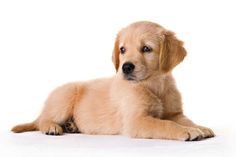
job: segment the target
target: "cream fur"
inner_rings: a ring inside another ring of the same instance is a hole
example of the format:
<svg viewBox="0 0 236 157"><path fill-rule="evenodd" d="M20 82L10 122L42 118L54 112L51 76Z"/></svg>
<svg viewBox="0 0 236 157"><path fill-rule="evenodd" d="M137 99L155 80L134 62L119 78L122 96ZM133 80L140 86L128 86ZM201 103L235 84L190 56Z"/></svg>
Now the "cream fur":
<svg viewBox="0 0 236 157"><path fill-rule="evenodd" d="M181 96L176 87L174 79L171 73L172 69L184 59L186 52L183 46L183 42L177 39L173 33L165 29L160 25L150 22L136 22L121 30L118 35L115 44L113 54L113 62L117 71L116 75L110 78L106 78L83 82L70 83L60 87L53 91L45 103L44 109L38 118L34 122L17 126L12 129L13 132L21 132L35 130L39 130L44 133L63 134L61 126L68 119L73 117L76 125L82 133L89 134L120 134L138 138L152 138L182 140L197 140L208 137L214 137L213 131L208 128L197 125L192 122L183 114ZM121 66L128 61L133 63L135 66L134 74L135 78L131 81L124 79ZM153 50L149 53L143 53L139 50L145 45L150 46ZM120 54L120 48L123 45L126 49L126 54Z"/></svg>

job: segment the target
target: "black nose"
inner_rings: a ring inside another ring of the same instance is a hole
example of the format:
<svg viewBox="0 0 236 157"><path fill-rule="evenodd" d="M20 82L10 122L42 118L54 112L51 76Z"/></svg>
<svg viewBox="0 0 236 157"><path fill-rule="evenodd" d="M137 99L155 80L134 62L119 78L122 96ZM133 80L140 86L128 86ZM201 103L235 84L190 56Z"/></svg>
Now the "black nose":
<svg viewBox="0 0 236 157"><path fill-rule="evenodd" d="M124 74L131 74L133 71L135 67L135 65L129 62L127 62L123 64L122 69Z"/></svg>

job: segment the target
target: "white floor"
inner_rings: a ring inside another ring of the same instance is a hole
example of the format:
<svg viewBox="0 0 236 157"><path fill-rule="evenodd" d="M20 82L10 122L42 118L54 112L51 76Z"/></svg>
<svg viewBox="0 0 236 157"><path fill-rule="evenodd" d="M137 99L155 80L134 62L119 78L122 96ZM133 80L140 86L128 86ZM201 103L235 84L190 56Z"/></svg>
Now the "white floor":
<svg viewBox="0 0 236 157"><path fill-rule="evenodd" d="M106 157L129 156L136 156L134 157L142 156L149 157L156 156L160 157L161 156L208 156L221 157L236 156L235 143L236 138L232 137L228 131L220 130L216 131L217 137L201 141L193 142L184 142L165 140L141 139L132 139L127 137L119 136L99 136L76 134L67 134L63 136L48 136L44 135L39 132L33 132L18 134L14 134L9 132L5 132L0 134L0 156L15 156L19 157L23 156L25 157L30 156L34 157L35 156L45 157L46 156L73 156L77 157L96 156Z"/></svg>

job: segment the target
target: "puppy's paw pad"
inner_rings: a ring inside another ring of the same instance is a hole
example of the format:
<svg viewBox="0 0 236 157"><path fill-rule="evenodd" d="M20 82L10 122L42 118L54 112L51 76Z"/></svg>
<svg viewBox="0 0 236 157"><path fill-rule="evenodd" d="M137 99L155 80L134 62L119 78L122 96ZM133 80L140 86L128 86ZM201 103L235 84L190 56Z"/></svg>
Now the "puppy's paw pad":
<svg viewBox="0 0 236 157"><path fill-rule="evenodd" d="M66 122L63 126L63 128L64 132L71 133L77 133L78 132L78 128L76 127L75 123L71 122Z"/></svg>
<svg viewBox="0 0 236 157"><path fill-rule="evenodd" d="M76 125L74 121L73 117L69 119L62 125L62 127L64 132L69 133L79 133L78 127Z"/></svg>

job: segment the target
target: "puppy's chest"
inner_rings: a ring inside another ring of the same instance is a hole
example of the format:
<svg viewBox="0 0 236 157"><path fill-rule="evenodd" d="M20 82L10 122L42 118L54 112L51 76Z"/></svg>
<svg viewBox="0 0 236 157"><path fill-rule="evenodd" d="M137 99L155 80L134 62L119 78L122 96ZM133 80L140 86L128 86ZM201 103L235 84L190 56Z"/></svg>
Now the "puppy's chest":
<svg viewBox="0 0 236 157"><path fill-rule="evenodd" d="M148 109L147 107L148 114L154 117L161 118L163 117L164 113L164 106L165 108L164 101L162 99L164 92L163 87L161 87L158 89L148 91L151 93L148 93L152 96L150 98L151 100L149 104L148 105Z"/></svg>
<svg viewBox="0 0 236 157"><path fill-rule="evenodd" d="M163 114L164 109L164 105L162 100L161 97L162 91L157 89L154 90L146 89L146 93L148 102L145 104L147 105L146 108L147 114L152 116L154 117L161 118Z"/></svg>
<svg viewBox="0 0 236 157"><path fill-rule="evenodd" d="M164 114L164 105L162 100L158 98L157 98L153 101L151 102L153 103L148 104L147 110L148 114L154 117L158 118L162 118Z"/></svg>

